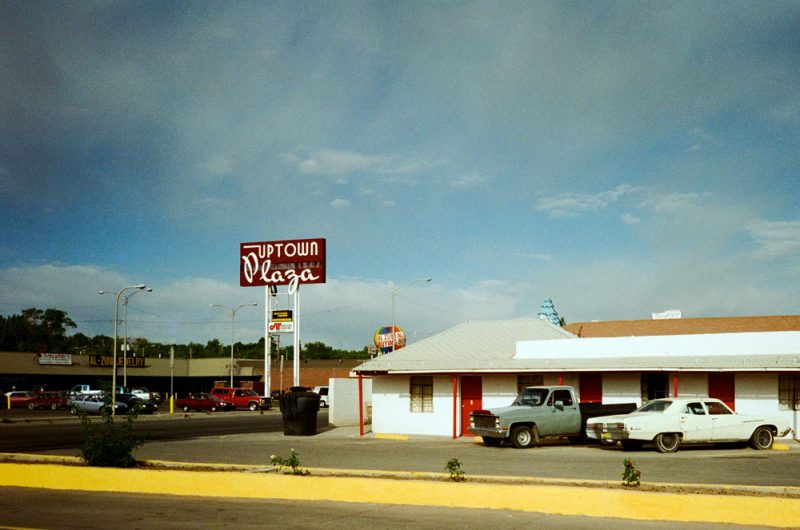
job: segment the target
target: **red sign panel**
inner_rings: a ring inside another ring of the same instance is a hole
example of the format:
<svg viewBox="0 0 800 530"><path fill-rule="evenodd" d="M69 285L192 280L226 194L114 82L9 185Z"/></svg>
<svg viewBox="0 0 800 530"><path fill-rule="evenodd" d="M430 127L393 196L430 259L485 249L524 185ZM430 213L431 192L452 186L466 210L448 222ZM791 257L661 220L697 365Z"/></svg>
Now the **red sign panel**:
<svg viewBox="0 0 800 530"><path fill-rule="evenodd" d="M325 254L325 238L314 239L240 243L240 285L245 287L250 286L289 285L292 291L300 284L326 283Z"/></svg>

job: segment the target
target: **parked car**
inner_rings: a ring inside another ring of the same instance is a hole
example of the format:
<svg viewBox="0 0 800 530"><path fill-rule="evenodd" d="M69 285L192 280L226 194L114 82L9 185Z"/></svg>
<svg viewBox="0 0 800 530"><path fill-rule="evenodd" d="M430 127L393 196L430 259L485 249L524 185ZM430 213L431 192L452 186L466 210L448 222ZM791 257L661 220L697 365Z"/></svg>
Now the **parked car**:
<svg viewBox="0 0 800 530"><path fill-rule="evenodd" d="M199 411L211 411L213 412L218 410L222 411L235 410L235 405L231 402L221 399L215 395L204 393L189 394L186 398L180 398L174 401L174 407L187 412L194 410Z"/></svg>
<svg viewBox="0 0 800 530"><path fill-rule="evenodd" d="M160 393L151 391L145 387L133 387L129 392L146 401L152 401L156 403L161 403L163 399Z"/></svg>
<svg viewBox="0 0 800 530"><path fill-rule="evenodd" d="M271 397L260 396L258 393L251 389L243 388L219 387L215 387L211 389L210 394L214 395L223 400L233 403L236 408L247 409L253 411L261 409L268 410L271 408Z"/></svg>
<svg viewBox="0 0 800 530"><path fill-rule="evenodd" d="M143 399L134 393L121 393L116 396L118 401L126 404L128 410L134 409L134 407L138 407L138 412L141 414L152 414L158 410L158 405L155 401Z"/></svg>
<svg viewBox="0 0 800 530"><path fill-rule="evenodd" d="M80 395L94 394L97 395L102 394L102 390L92 388L91 385L85 384L79 384L72 387L68 392L70 397L76 397Z"/></svg>
<svg viewBox="0 0 800 530"><path fill-rule="evenodd" d="M320 396L320 406L324 408L329 406L329 386L315 386L312 391L316 393Z"/></svg>
<svg viewBox="0 0 800 530"><path fill-rule="evenodd" d="M52 410L56 410L60 408L67 408L69 398L66 392L58 391L44 391L35 394L36 398L28 403L27 407L31 410L39 408L48 408Z"/></svg>
<svg viewBox="0 0 800 530"><path fill-rule="evenodd" d="M631 414L591 418L587 421L586 432L588 437L607 443L621 442L624 448L640 447L646 443L654 443L656 450L662 453L673 453L684 443L721 442L747 442L756 450L770 449L776 436L786 436L791 430L791 426L782 419L736 413L717 398L663 398L650 401Z"/></svg>
<svg viewBox="0 0 800 530"><path fill-rule="evenodd" d="M7 406L10 399L10 405L12 408L19 407L26 407L30 408L30 404L35 402L37 395L30 391L12 391L5 394L5 403L3 403L3 407Z"/></svg>
<svg viewBox="0 0 800 530"><path fill-rule="evenodd" d="M81 394L69 400L68 404L71 414L75 415L80 414L99 414L105 405L104 396L99 394ZM120 414L127 412L127 405L120 401L116 401L115 406L115 413Z"/></svg>

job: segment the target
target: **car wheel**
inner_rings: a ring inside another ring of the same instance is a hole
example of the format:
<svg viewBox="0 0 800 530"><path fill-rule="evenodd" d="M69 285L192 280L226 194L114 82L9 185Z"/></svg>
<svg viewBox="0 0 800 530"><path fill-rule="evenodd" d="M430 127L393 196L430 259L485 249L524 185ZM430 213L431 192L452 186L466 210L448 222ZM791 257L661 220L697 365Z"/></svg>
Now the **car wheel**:
<svg viewBox="0 0 800 530"><path fill-rule="evenodd" d="M212 405L209 410L212 412L216 412L217 408L216 406Z"/></svg>
<svg viewBox="0 0 800 530"><path fill-rule="evenodd" d="M766 450L772 448L774 440L774 436L772 431L769 427L761 426L756 429L750 439L749 443L752 448L758 450Z"/></svg>
<svg viewBox="0 0 800 530"><path fill-rule="evenodd" d="M251 402L248 407L250 411L256 411L258 408L258 404L253 402Z"/></svg>
<svg viewBox="0 0 800 530"><path fill-rule="evenodd" d="M657 451L661 453L673 453L677 451L681 442L681 438L679 434L675 433L661 433L655 437L654 441Z"/></svg>
<svg viewBox="0 0 800 530"><path fill-rule="evenodd" d="M71 407L70 410L70 414L73 415L77 415L78 413L78 411L76 407Z"/></svg>
<svg viewBox="0 0 800 530"><path fill-rule="evenodd" d="M50 408L52 409L50 410L56 410L58 409L58 405L56 403L52 403Z"/></svg>
<svg viewBox="0 0 800 530"><path fill-rule="evenodd" d="M186 412L190 412L191 408L187 405L183 407L183 411Z"/></svg>
<svg viewBox="0 0 800 530"><path fill-rule="evenodd" d="M31 402L30 401L27 405L28 410L34 410L35 408L35 404Z"/></svg>
<svg viewBox="0 0 800 530"><path fill-rule="evenodd" d="M493 447L497 447L501 445L502 439L500 438L486 437L482 437L483 443L487 446Z"/></svg>
<svg viewBox="0 0 800 530"><path fill-rule="evenodd" d="M511 435L511 441L515 448L529 448L534 444L534 440L538 441L538 428L535 424L531 427L525 426L518 426L513 429Z"/></svg>

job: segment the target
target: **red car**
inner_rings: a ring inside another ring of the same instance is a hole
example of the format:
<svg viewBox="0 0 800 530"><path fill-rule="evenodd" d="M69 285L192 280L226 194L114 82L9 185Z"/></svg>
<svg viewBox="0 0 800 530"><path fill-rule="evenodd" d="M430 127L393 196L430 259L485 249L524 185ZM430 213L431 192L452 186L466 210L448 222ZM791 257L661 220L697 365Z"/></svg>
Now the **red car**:
<svg viewBox="0 0 800 530"><path fill-rule="evenodd" d="M12 391L6 393L3 406L7 406L10 399L10 405L12 408L17 407L23 407L34 408L29 405L36 400L37 396L36 394L30 391Z"/></svg>
<svg viewBox="0 0 800 530"><path fill-rule="evenodd" d="M216 396L206 393L197 393L188 395L188 397L175 400L174 406L186 412L193 410L200 411L215 411L219 410L223 411L235 409L235 405L228 401L223 400Z"/></svg>
<svg viewBox="0 0 800 530"><path fill-rule="evenodd" d="M68 396L66 392L52 391L45 391L37 394L35 399L28 402L27 407L31 410L38 408L48 408L52 410L56 410L60 408L68 408Z"/></svg>

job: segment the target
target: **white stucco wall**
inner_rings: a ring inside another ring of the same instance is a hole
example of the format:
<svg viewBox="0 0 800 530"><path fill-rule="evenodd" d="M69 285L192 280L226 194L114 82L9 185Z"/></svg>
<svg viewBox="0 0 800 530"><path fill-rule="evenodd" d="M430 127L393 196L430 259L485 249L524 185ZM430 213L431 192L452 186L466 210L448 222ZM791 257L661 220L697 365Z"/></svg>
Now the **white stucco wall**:
<svg viewBox="0 0 800 530"><path fill-rule="evenodd" d="M603 373L603 404L616 404L636 402L638 406L641 405L641 375L637 372L634 373L623 372L619 373Z"/></svg>
<svg viewBox="0 0 800 530"><path fill-rule="evenodd" d="M678 395L681 397L704 397L708 396L708 375L705 373L687 373L678 373ZM670 374L669 381L669 396L674 395L674 374Z"/></svg>
<svg viewBox="0 0 800 530"><path fill-rule="evenodd" d="M488 409L495 407L507 406L511 404L516 397L517 376L483 376L483 408Z"/></svg>
<svg viewBox="0 0 800 530"><path fill-rule="evenodd" d="M410 412L410 378L406 376L376 376L373 380L373 420L372 429L374 433L391 434L410 434L451 436L453 427L452 377L433 377L433 412Z"/></svg>
<svg viewBox="0 0 800 530"><path fill-rule="evenodd" d="M329 378L329 424L335 426L359 426L358 393L358 378ZM371 408L372 400L372 379L365 377L362 381L362 390L365 422L369 421L368 412Z"/></svg>

